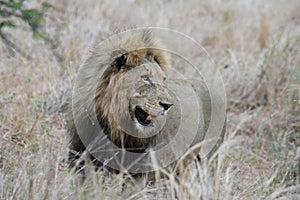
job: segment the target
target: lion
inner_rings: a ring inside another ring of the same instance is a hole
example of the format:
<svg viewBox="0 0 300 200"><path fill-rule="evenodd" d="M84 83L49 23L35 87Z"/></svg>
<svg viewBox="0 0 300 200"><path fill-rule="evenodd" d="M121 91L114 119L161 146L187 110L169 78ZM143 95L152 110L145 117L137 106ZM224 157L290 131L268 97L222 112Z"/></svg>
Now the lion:
<svg viewBox="0 0 300 200"><path fill-rule="evenodd" d="M121 170L113 167L107 167L109 162L114 162L108 159L116 154L104 152L107 148L103 140L109 141L118 149L131 155L141 154L146 155L146 160L151 160L152 158L149 152L157 150L171 143L180 129L185 132L179 140L185 143L185 138L191 138L190 145L194 146L200 143L205 137L211 118L211 96L204 81L194 80L168 79L168 70L172 69L170 57L161 41L154 37L149 30L140 32L126 33L115 36L111 39L103 42L93 50L81 69L76 87L78 92L72 103L73 113L70 113L69 128L70 138L69 155L70 167L82 167L82 163L78 162L82 153L87 150L97 167L107 168L112 172L117 172ZM199 145L191 151L182 159L177 159L175 153L171 151L159 155L161 159L156 160L156 165L164 164L168 159L175 158L167 165L178 172L178 162L186 166L198 156L201 148ZM140 174L140 164L144 160L133 163L129 156L127 166L139 166L131 170L132 174ZM199 120L195 130L191 134L189 128L194 126L193 119L187 120L194 111L196 107L197 113L193 116ZM198 107L188 102L181 104L181 99L190 99L196 100ZM94 128L98 123L103 134L97 142L95 138L99 138L100 132ZM149 166L145 172L152 172L156 170ZM180 124L183 119L186 125L182 130ZM220 141L224 138L225 126L221 134ZM114 163L120 164L121 158ZM193 138L188 136L194 134ZM177 148L173 145L173 150ZM187 97L183 95L192 95ZM220 145L219 141L216 146Z"/></svg>

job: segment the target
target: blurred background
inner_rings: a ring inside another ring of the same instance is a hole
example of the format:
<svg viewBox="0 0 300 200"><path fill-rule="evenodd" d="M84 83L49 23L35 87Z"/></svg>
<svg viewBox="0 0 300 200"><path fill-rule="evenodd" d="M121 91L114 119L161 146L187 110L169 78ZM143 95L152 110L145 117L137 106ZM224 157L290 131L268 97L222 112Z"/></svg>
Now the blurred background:
<svg viewBox="0 0 300 200"><path fill-rule="evenodd" d="M189 36L199 42L208 52L217 65L222 75L226 89L228 121L225 142L210 162L202 164L200 170L194 166L182 175L183 185L178 186L172 181L170 187L162 191L157 185L153 189L145 188L141 192L132 194L132 198L156 198L158 194L166 198L174 197L172 191L177 191L179 199L267 199L300 199L300 11L300 1L296 0L236 1L238 0L186 1L181 0L145 1L140 0L114 1L97 0L83 1L50 0L46 1L32 0L0 0L0 169L0 199L64 199L119 198L124 177L117 176L104 179L102 173L93 173L88 186L79 187L73 174L68 172L64 161L67 157L68 139L65 126L66 104L77 71L92 47L117 31L135 27L160 27L173 29ZM193 48L185 51L192 53Z"/></svg>

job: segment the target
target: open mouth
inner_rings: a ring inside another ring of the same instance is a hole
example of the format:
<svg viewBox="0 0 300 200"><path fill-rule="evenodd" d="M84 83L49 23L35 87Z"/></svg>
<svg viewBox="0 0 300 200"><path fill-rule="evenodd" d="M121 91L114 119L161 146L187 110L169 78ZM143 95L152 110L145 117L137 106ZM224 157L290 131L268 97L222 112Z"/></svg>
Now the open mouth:
<svg viewBox="0 0 300 200"><path fill-rule="evenodd" d="M152 116L139 107L136 107L135 110L135 116L137 120L141 125L146 126L152 125Z"/></svg>

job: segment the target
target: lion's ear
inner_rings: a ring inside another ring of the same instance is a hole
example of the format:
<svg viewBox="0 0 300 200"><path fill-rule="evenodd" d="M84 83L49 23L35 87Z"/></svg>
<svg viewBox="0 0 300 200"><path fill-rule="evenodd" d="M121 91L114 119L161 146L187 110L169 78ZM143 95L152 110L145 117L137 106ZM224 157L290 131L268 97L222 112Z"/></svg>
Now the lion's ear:
<svg viewBox="0 0 300 200"><path fill-rule="evenodd" d="M125 56L124 54L116 58L115 59L113 63L113 66L117 68L118 70L119 71L122 67L126 65L126 58L127 60L126 55Z"/></svg>
<svg viewBox="0 0 300 200"><path fill-rule="evenodd" d="M153 59L158 65L161 65L157 58L157 57L154 56Z"/></svg>
<svg viewBox="0 0 300 200"><path fill-rule="evenodd" d="M168 69L169 67L170 69L170 55L162 50L152 50L152 53L153 61L157 63L164 71Z"/></svg>

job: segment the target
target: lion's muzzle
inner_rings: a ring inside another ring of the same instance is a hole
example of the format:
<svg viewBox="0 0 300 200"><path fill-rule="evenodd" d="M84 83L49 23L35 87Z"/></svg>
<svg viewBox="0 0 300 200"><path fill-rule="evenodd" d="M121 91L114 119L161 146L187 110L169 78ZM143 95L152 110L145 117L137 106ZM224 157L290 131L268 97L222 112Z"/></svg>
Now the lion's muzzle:
<svg viewBox="0 0 300 200"><path fill-rule="evenodd" d="M144 126L153 126L153 122L156 120L158 115L163 115L170 109L173 104L169 103L157 102L159 103L155 105L148 103L147 102L144 109L140 108L142 107L136 106L135 111L135 118L137 119L138 123Z"/></svg>

